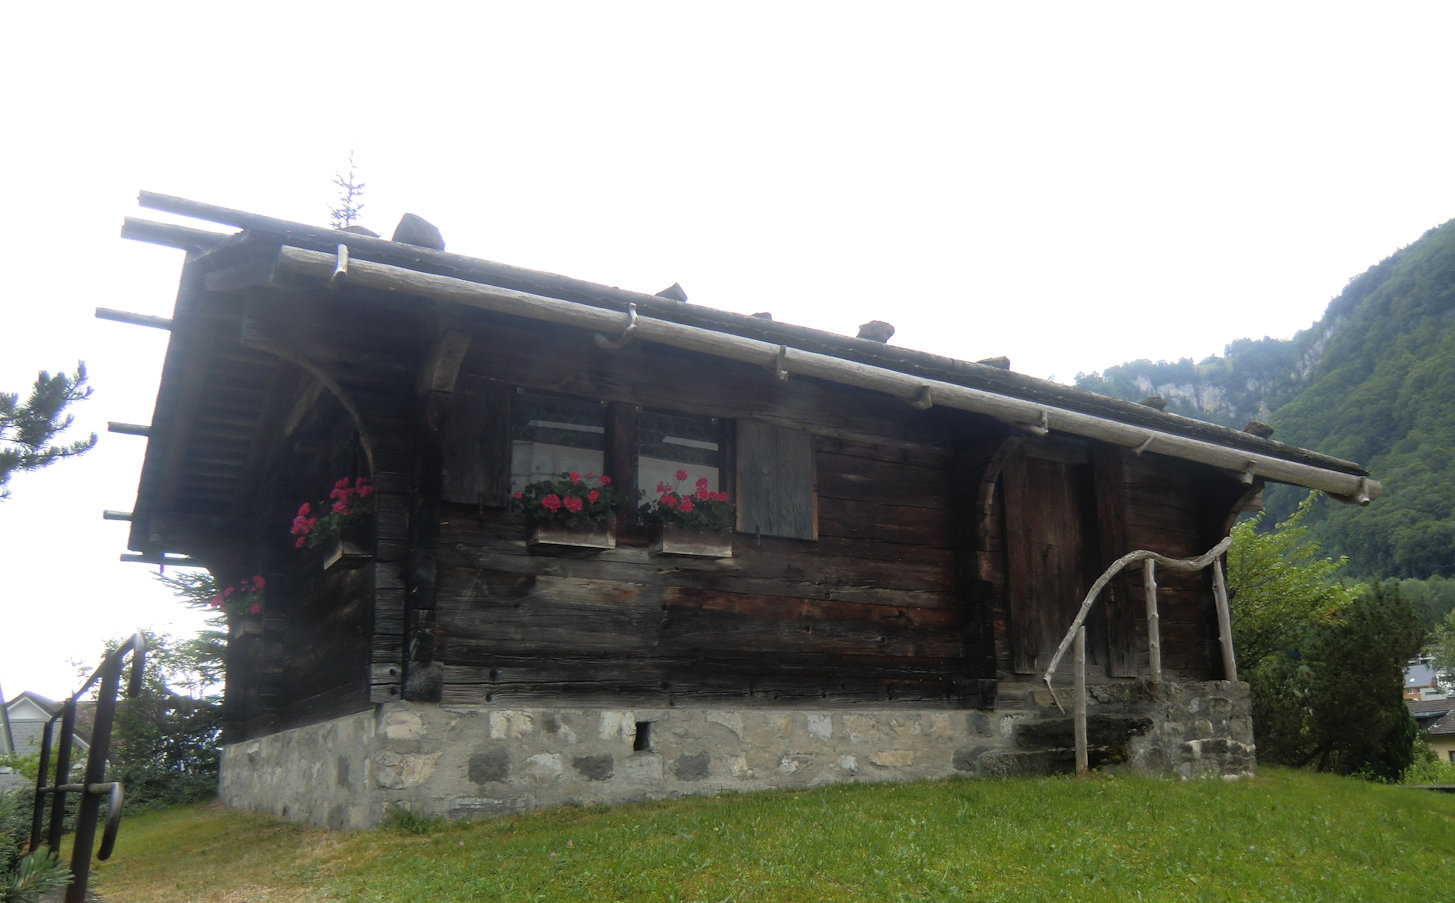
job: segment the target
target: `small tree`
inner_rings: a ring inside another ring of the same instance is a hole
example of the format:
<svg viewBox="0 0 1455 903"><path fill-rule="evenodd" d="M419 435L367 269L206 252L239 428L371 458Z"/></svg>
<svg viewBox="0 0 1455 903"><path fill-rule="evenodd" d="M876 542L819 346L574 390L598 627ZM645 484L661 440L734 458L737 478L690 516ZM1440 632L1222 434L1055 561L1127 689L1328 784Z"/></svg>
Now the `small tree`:
<svg viewBox="0 0 1455 903"><path fill-rule="evenodd" d="M109 757L114 769L114 777L125 784L129 809L210 798L216 791L222 711L216 683L226 638L216 631L204 631L195 639L180 641L146 632L146 657L141 691L138 696L119 699ZM114 640L106 645L108 654L119 645Z"/></svg>
<svg viewBox="0 0 1455 903"><path fill-rule="evenodd" d="M1298 644L1298 639L1310 625L1334 616L1357 597L1364 587L1345 583L1336 576L1347 560L1325 558L1319 545L1304 538L1308 528L1303 524L1317 498L1312 492L1287 519L1268 532L1260 532L1263 513L1240 523L1232 530L1233 544L1228 553L1228 575L1232 623L1240 668L1245 672L1254 671L1271 658Z"/></svg>
<svg viewBox="0 0 1455 903"><path fill-rule="evenodd" d="M1289 518L1267 533L1257 533L1258 517L1236 526L1229 555L1229 582L1234 633L1242 671L1251 688L1256 743L1261 760L1393 780L1414 760L1416 729L1401 699L1404 662L1419 649L1422 632L1417 616L1392 582L1371 588L1346 584L1335 577L1344 561L1324 558L1317 543L1306 540L1302 523L1314 500L1310 495Z"/></svg>
<svg viewBox="0 0 1455 903"><path fill-rule="evenodd" d="M330 222L333 228L342 229L356 224L364 206L361 199L366 186L364 182L357 181L353 150L349 153L347 174L336 173L332 181L340 189L338 206L330 208Z"/></svg>
<svg viewBox="0 0 1455 903"><path fill-rule="evenodd" d="M26 401L21 404L18 393L0 393L0 499L9 498L8 481L13 473L40 469L60 459L81 454L92 449L98 440L94 433L87 438L62 445L52 444L58 435L72 425L73 417L65 412L69 406L90 396L84 363L79 363L74 374L40 372Z"/></svg>

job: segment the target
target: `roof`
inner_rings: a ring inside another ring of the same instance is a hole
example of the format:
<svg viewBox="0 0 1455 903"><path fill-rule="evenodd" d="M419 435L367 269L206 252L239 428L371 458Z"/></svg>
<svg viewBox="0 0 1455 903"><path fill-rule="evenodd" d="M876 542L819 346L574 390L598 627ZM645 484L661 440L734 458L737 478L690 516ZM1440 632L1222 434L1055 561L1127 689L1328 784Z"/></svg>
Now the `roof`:
<svg viewBox="0 0 1455 903"><path fill-rule="evenodd" d="M61 710L63 704L30 691L23 691L6 701L5 707L8 714L16 752L21 754L38 751L45 724ZM76 737L83 749L88 742L96 708L95 701L79 701L76 708ZM4 736L0 733L0 748L4 747ZM36 713L31 717L24 717L30 712Z"/></svg>
<svg viewBox="0 0 1455 903"><path fill-rule="evenodd" d="M1412 700L1405 703L1422 731L1433 736L1455 736L1455 698L1436 700Z"/></svg>
<svg viewBox="0 0 1455 903"><path fill-rule="evenodd" d="M775 368L781 378L805 376L891 393L918 407L937 405L984 413L1031 433L1064 432L1118 444L1131 450L1196 460L1243 474L1247 483L1262 478L1319 489L1346 501L1368 502L1381 487L1359 465L1246 433L989 366L935 355L446 252L143 192L141 205L240 229L228 234L127 218L122 236L188 249L174 316L165 326L173 330L148 441L129 543L143 561L164 561L168 553L183 552L194 535L221 528L246 503L247 477L266 399L279 359L242 341L243 318L234 305L208 304L208 295L266 286L319 287L336 284L398 292L400 309L422 295L442 306L502 312L680 347Z"/></svg>
<svg viewBox="0 0 1455 903"><path fill-rule="evenodd" d="M1430 665L1423 662L1411 664L1405 670L1405 689L1415 689L1436 686L1437 671Z"/></svg>

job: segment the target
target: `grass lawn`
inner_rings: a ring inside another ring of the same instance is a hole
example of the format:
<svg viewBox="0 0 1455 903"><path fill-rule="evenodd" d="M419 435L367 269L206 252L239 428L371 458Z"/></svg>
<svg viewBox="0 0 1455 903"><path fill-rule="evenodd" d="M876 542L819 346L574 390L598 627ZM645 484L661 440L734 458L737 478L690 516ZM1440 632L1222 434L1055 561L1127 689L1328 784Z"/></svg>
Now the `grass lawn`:
<svg viewBox="0 0 1455 903"><path fill-rule="evenodd" d="M367 832L335 834L212 806L193 806L125 818L114 858L93 871L93 887L108 901L247 903L266 901L806 901L978 900L1009 901L1419 901L1455 900L1455 795L1270 768L1253 781L1225 783L1118 778L948 781L905 785L846 785L806 791L685 799L612 808L563 809L479 823L409 823Z"/></svg>

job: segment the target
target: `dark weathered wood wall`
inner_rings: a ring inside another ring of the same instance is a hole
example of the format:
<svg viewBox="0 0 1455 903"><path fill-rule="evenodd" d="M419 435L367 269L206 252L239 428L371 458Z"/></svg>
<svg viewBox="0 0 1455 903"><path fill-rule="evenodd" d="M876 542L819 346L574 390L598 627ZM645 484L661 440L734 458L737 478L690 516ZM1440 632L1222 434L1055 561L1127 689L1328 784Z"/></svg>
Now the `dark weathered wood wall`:
<svg viewBox="0 0 1455 903"><path fill-rule="evenodd" d="M985 417L938 408L922 410L883 395L796 377L781 382L765 369L637 342L609 351L580 331L485 314L445 316L432 306L348 292L303 304L287 290L249 295L243 333L253 345L281 357L267 419L277 434L253 470L259 499L256 542L276 588L260 639L238 648L240 687L229 689L230 718L249 736L398 698L490 703L605 700L664 703L701 699L829 704L877 699L983 707L994 700L995 679L1027 677L1060 639L1085 589L1107 563L1137 547L1186 558L1216 543L1239 487L1231 476L1206 468L1073 439L1020 434ZM812 520L805 539L737 532L731 560L653 557L645 528L635 523L634 426L639 409L714 417L724 422L725 481L732 484L737 443L769 436L812 454L794 478L813 480L812 504L784 510L788 521ZM608 470L630 497L619 506L618 549L581 555L532 553L525 545L526 521L507 510L510 406L518 388L606 404ZM379 505L375 559L360 571L324 573L288 543L287 524L300 500L322 497L349 455L368 459ZM1164 661L1168 670L1194 679L1220 676L1207 577L1165 574L1160 582ZM1118 580L1091 621L1092 657L1099 674L1120 677L1146 673L1146 626L1139 578ZM321 388L321 376L344 394L348 405Z"/></svg>
<svg viewBox="0 0 1455 903"><path fill-rule="evenodd" d="M892 399L797 378L781 384L764 370L640 344L604 352L585 335L564 330L497 326L477 338L459 385L477 396L463 408L480 413L500 404L495 384L604 400L613 405L776 425L811 437L818 539L786 539L738 532L730 561L648 556L647 532L622 517L616 550L580 556L530 554L525 546L526 521L497 507L445 503L439 539L435 660L443 669L445 702L609 698L669 701L698 698L840 701L875 699L979 701L983 668L969 666L965 640L969 609L957 571L952 426L941 411L922 412ZM453 487L464 496L487 495L498 480L482 474L480 489ZM474 438L489 433L471 418L468 429ZM629 480L610 460L606 469L626 485Z"/></svg>

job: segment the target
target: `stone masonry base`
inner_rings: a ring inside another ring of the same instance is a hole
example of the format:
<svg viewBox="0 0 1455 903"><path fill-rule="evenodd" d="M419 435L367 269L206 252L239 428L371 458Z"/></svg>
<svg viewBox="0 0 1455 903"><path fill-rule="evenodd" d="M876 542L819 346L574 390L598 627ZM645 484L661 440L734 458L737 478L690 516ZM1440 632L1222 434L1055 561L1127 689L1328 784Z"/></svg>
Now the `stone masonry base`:
<svg viewBox="0 0 1455 903"><path fill-rule="evenodd" d="M425 817L476 818L570 804L612 803L683 795L807 787L844 781L909 781L954 776L1008 776L1072 771L1071 721L1053 706L1044 692L1027 692L1017 701L1005 696L995 711L887 708L777 709L711 707L637 708L457 706L401 702L225 747L222 758L220 796L225 804L337 829L373 827L396 808ZM1247 687L1240 683L1136 683L1093 687L1089 723L1092 767L1187 778L1251 775L1255 764Z"/></svg>

